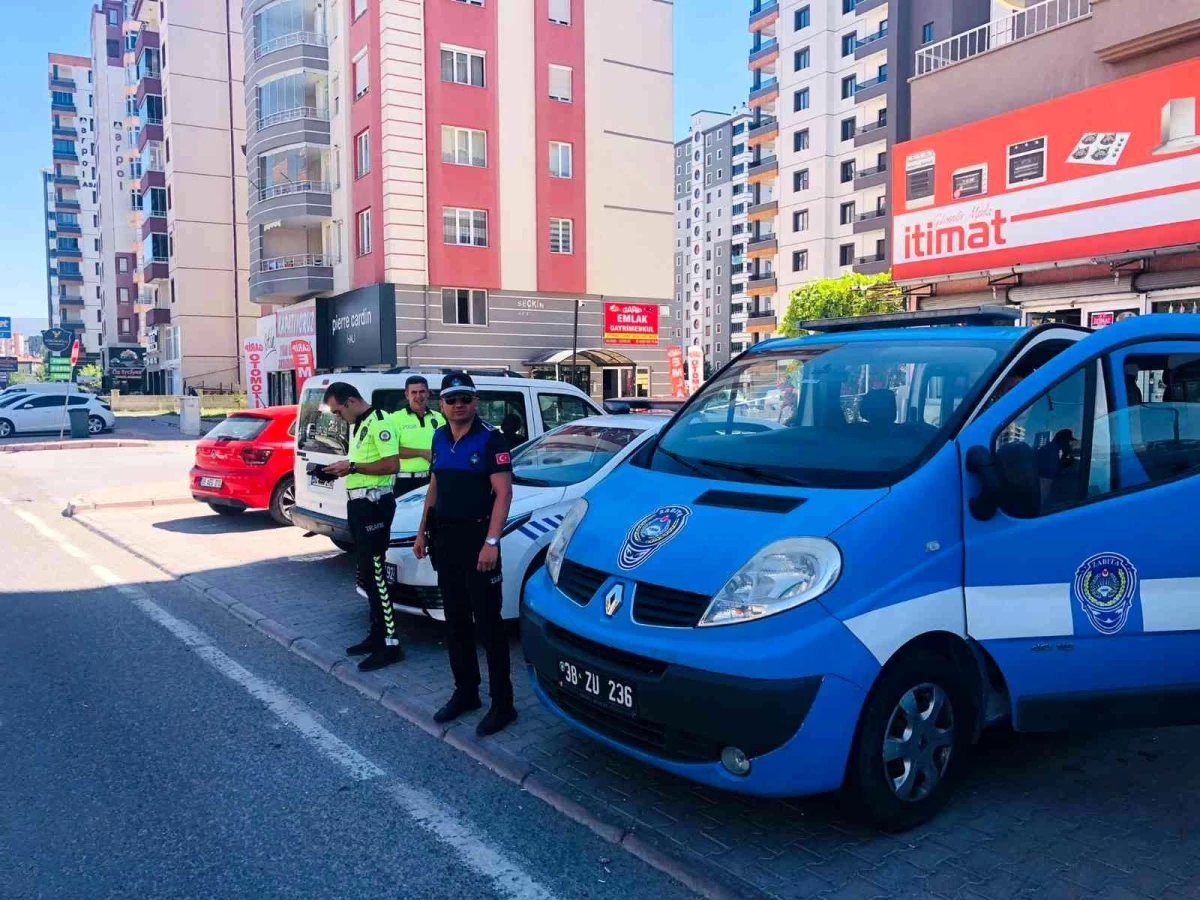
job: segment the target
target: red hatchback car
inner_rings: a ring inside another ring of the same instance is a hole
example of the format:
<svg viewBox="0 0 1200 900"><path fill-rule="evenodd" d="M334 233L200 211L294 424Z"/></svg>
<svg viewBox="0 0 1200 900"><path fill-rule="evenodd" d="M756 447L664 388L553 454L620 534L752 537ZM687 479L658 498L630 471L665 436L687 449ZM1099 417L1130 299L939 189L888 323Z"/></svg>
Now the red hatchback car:
<svg viewBox="0 0 1200 900"><path fill-rule="evenodd" d="M238 515L249 509L267 509L276 522L289 526L295 496L293 471L297 406L291 405L233 413L209 432L197 445L195 463L190 473L191 492L194 499L207 504L220 515Z"/></svg>

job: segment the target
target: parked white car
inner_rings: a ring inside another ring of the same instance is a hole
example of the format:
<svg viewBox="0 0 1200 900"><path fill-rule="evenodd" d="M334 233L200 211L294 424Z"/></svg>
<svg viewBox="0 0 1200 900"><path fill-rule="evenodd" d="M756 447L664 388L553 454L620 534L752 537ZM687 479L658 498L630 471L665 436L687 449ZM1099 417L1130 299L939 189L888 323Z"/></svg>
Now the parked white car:
<svg viewBox="0 0 1200 900"><path fill-rule="evenodd" d="M524 445L513 456L513 502L501 544L503 580L503 617L517 618L526 581L541 567L554 533L569 508L670 420L663 416L632 414L594 417L563 425ZM393 521L390 546L386 558L386 575L393 594L393 604L399 611L445 620L436 574L428 558L419 561L412 551L427 491L421 488L399 499Z"/></svg>
<svg viewBox="0 0 1200 900"><path fill-rule="evenodd" d="M93 394L34 393L0 399L0 438L6 438L18 433L56 432L70 428L67 409L86 408L88 415L88 429L91 434L97 435L115 427L116 420L111 410Z"/></svg>
<svg viewBox="0 0 1200 900"><path fill-rule="evenodd" d="M346 516L347 495L343 479L323 484L306 474L310 463L325 466L347 456L348 425L325 407L322 397L330 384L341 381L353 385L370 404L391 413L405 406L404 387L408 373L396 374L359 372L316 376L308 380L302 393L297 424L295 475L296 504L292 512L292 523L305 530L330 537L343 550L353 546ZM504 431L513 448L561 424L604 413L594 401L579 389L565 383L528 378L475 375L474 380L479 393L479 415L490 424ZM431 387L430 409L439 410L437 395L443 375L424 373Z"/></svg>

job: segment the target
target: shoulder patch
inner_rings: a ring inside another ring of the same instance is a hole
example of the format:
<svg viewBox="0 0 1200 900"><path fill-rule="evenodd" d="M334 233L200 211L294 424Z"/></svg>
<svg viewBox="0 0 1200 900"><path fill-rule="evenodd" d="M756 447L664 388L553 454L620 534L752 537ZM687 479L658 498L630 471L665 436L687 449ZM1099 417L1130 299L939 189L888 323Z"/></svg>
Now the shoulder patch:
<svg viewBox="0 0 1200 900"><path fill-rule="evenodd" d="M381 431L379 436L382 441L387 442L391 440L391 433L387 430Z"/></svg>

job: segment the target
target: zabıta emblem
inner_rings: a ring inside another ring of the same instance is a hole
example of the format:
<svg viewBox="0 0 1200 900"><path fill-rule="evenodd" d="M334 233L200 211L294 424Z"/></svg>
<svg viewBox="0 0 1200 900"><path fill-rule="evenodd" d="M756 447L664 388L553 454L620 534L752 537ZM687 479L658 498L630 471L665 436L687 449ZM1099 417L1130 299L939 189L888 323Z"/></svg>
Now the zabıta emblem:
<svg viewBox="0 0 1200 900"><path fill-rule="evenodd" d="M1072 594L1095 629L1104 635L1112 635L1121 631L1127 623L1132 610L1137 583L1137 571L1128 558L1116 553L1103 553L1090 557L1076 570Z"/></svg>
<svg viewBox="0 0 1200 900"><path fill-rule="evenodd" d="M660 507L637 522L628 533L619 551L618 564L621 569L630 570L642 565L655 551L678 534L684 527L692 512L688 507L675 505Z"/></svg>

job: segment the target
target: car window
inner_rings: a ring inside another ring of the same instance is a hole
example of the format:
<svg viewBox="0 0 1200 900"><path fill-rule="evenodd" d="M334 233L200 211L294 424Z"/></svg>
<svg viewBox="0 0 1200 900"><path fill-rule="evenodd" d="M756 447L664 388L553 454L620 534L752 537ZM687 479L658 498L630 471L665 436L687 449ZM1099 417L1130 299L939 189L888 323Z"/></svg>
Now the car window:
<svg viewBox="0 0 1200 900"><path fill-rule="evenodd" d="M394 413L407 407L407 402L404 389L378 389L373 392L371 402L374 407L388 413Z"/></svg>
<svg viewBox="0 0 1200 900"><path fill-rule="evenodd" d="M538 393L538 403L542 422L543 430L548 431L559 426L585 418L594 414L593 409L581 398L567 394L551 393Z"/></svg>
<svg viewBox="0 0 1200 900"><path fill-rule="evenodd" d="M206 434L205 439L222 439L232 441L251 441L258 437L265 429L269 423L270 419L260 416L238 415L231 415L217 425Z"/></svg>
<svg viewBox="0 0 1200 900"><path fill-rule="evenodd" d="M323 402L324 391L320 388L304 391L298 418L298 449L302 451L343 456L348 452L348 427L344 420L330 412Z"/></svg>
<svg viewBox="0 0 1200 900"><path fill-rule="evenodd" d="M75 396L69 398L69 405L75 407L88 405L91 401L92 398L88 397L73 397Z"/></svg>
<svg viewBox="0 0 1200 900"><path fill-rule="evenodd" d="M528 440L528 420L524 393L520 391L480 390L478 414L485 422L502 431L508 440L510 447L514 448Z"/></svg>
<svg viewBox="0 0 1200 900"><path fill-rule="evenodd" d="M26 402L16 407L19 409L29 409L46 408L54 406L64 406L64 395L49 395L29 398Z"/></svg>
<svg viewBox="0 0 1200 900"><path fill-rule="evenodd" d="M297 420L294 419L288 427L287 434L292 437L295 437L297 433Z"/></svg>
<svg viewBox="0 0 1200 900"><path fill-rule="evenodd" d="M514 483L536 486L565 486L575 484L590 478L642 434L642 430L630 427L592 426L579 421L543 435L522 447L513 457Z"/></svg>

